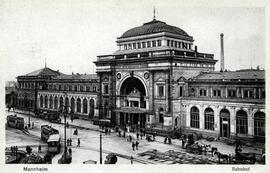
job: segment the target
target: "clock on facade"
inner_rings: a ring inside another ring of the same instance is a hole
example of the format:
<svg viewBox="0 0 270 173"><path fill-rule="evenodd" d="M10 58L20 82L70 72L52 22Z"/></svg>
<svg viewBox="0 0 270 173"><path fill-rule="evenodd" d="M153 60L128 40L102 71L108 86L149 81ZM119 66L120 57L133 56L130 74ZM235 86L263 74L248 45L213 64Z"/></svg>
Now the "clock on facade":
<svg viewBox="0 0 270 173"><path fill-rule="evenodd" d="M145 72L147 73L144 73L144 78L147 79L149 78L149 73Z"/></svg>
<svg viewBox="0 0 270 173"><path fill-rule="evenodd" d="M117 79L121 79L121 74L119 72L117 75Z"/></svg>

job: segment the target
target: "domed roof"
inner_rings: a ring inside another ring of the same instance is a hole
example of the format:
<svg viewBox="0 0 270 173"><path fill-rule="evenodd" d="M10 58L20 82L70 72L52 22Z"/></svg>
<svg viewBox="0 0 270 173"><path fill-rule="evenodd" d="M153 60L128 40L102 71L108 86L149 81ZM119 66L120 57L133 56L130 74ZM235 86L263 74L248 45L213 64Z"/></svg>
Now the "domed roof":
<svg viewBox="0 0 270 173"><path fill-rule="evenodd" d="M169 25L164 22L153 19L155 20L150 21L152 22L145 23L141 26L133 28L125 32L120 38L124 38L138 36L149 34L151 34L163 32L167 32L171 33L188 37L190 37L185 31L177 27Z"/></svg>

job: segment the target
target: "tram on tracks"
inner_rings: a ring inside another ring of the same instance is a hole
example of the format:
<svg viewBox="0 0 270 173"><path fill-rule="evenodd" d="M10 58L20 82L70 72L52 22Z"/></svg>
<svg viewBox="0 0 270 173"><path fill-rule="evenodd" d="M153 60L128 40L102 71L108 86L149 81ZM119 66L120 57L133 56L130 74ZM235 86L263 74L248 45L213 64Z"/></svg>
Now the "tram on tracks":
<svg viewBox="0 0 270 173"><path fill-rule="evenodd" d="M54 134L59 134L59 131L48 125L42 125L41 128L41 140L45 141L46 142L47 142L50 136Z"/></svg>
<svg viewBox="0 0 270 173"><path fill-rule="evenodd" d="M22 129L20 130L24 129L24 118L20 117L19 117L16 115L8 115L7 118L7 126L10 127L20 129Z"/></svg>
<svg viewBox="0 0 270 173"><path fill-rule="evenodd" d="M47 139L48 148L48 152L51 153L56 154L60 152L61 146L60 139L60 135L58 134L52 134L51 136L50 134L48 141Z"/></svg>

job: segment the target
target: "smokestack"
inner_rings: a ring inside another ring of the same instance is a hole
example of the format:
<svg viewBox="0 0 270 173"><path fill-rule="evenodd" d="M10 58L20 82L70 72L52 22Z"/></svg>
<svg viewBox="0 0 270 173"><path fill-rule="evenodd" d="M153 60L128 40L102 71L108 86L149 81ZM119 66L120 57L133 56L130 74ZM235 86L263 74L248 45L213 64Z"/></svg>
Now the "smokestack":
<svg viewBox="0 0 270 173"><path fill-rule="evenodd" d="M224 34L222 32L220 35L220 44L221 48L220 57L220 71L224 71L224 51L223 38Z"/></svg>

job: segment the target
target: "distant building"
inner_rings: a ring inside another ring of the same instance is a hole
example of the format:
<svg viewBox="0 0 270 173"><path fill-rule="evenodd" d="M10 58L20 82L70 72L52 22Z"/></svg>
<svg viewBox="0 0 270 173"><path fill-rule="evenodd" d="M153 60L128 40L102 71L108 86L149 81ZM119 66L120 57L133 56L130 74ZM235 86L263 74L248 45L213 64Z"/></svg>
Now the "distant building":
<svg viewBox="0 0 270 173"><path fill-rule="evenodd" d="M11 108L16 108L17 102L17 89L14 84L13 86L12 84L11 88L9 84L8 86L5 87L5 101L6 107L10 109Z"/></svg>
<svg viewBox="0 0 270 173"><path fill-rule="evenodd" d="M17 77L18 89L18 102L17 107L20 109L25 109L35 111L37 110L37 94L39 90L47 90L48 86L47 85L48 81L52 79L52 78L61 74L59 71L55 71L49 68L45 67L45 68L40 69L30 73L23 75Z"/></svg>
<svg viewBox="0 0 270 173"><path fill-rule="evenodd" d="M48 89L44 90L40 90L38 93L38 99L37 104L39 109L45 111L57 111L65 105L67 105L71 113L78 117L88 119L92 119L97 113L96 104L97 106L97 94L99 90L98 79L95 74L74 74L70 75L62 74L57 76L56 76L47 82Z"/></svg>

